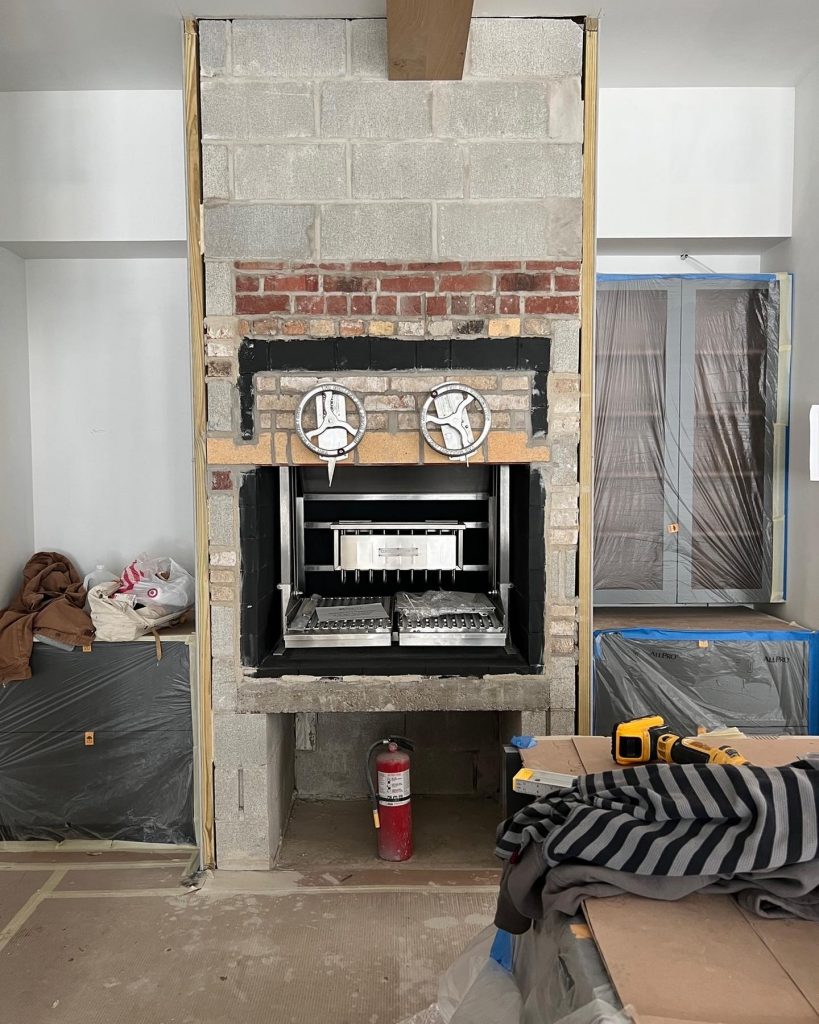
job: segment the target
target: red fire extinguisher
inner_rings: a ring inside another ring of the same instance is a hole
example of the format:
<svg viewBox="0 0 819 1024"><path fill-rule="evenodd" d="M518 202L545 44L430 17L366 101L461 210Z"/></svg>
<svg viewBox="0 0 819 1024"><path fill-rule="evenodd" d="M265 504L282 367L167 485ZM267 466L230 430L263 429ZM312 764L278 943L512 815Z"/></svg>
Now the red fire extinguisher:
<svg viewBox="0 0 819 1024"><path fill-rule="evenodd" d="M391 736L373 743L367 754L366 771L372 806L373 819L378 839L378 857L388 861L406 861L412 856L412 825L410 779L410 758L408 752L414 749L413 743L404 737ZM375 758L375 783L373 777L372 754L381 747Z"/></svg>

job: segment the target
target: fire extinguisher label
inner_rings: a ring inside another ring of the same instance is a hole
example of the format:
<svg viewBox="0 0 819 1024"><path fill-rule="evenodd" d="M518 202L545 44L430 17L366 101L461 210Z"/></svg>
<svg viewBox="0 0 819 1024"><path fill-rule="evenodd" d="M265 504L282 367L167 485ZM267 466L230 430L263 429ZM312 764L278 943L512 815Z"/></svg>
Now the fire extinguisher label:
<svg viewBox="0 0 819 1024"><path fill-rule="evenodd" d="M408 801L410 797L410 772L407 770L399 773L390 773L378 772L378 794L380 802L392 805Z"/></svg>

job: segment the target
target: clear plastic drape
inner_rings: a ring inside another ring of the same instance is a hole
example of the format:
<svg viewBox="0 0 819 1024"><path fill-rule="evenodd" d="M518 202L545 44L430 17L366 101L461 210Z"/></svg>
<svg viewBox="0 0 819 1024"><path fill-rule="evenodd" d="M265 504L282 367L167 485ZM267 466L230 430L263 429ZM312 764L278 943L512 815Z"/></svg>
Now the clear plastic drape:
<svg viewBox="0 0 819 1024"><path fill-rule="evenodd" d="M779 372L780 283L774 276L751 278L600 278L597 303L596 378L595 587L598 603L731 603L773 600L774 529L775 449Z"/></svg>
<svg viewBox="0 0 819 1024"><path fill-rule="evenodd" d="M648 639L632 637L626 632L605 632L594 637L594 734L608 735L616 723L647 715L661 715L670 729L682 735L694 735L698 728L736 727L749 734L804 734L808 732L808 688L811 633L806 633L806 640L773 640L763 633L758 640L704 640L693 633L688 639Z"/></svg>

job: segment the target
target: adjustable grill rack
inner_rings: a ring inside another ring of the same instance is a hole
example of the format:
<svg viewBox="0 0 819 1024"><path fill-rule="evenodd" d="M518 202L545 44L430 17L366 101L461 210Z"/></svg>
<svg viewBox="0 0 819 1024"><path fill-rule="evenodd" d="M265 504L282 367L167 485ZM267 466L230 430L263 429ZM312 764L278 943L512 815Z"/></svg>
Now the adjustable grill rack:
<svg viewBox="0 0 819 1024"><path fill-rule="evenodd" d="M497 610L491 609L477 612L424 616L416 612L401 610L397 613L398 642L402 646L484 646L503 647L506 641L506 629Z"/></svg>
<svg viewBox="0 0 819 1024"><path fill-rule="evenodd" d="M392 598L349 597L327 598L314 595L296 603L287 626L285 648L330 647L391 646L392 638ZM382 605L384 614L372 616L368 613L373 605ZM331 611L331 617L323 618L322 611Z"/></svg>

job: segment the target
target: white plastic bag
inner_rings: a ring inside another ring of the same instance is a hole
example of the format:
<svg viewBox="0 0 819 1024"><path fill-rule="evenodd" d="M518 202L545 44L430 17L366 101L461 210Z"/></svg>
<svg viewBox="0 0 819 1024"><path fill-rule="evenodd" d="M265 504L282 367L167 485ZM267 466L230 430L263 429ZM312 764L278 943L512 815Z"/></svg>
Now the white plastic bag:
<svg viewBox="0 0 819 1024"><path fill-rule="evenodd" d="M167 610L155 605L134 608L129 595L117 594L118 581L93 587L88 594L91 618L95 628L95 639L103 641L129 641L169 625L181 618L184 609Z"/></svg>
<svg viewBox="0 0 819 1024"><path fill-rule="evenodd" d="M173 609L181 610L189 607L194 603L195 587L194 578L180 565L170 558L153 558L142 552L123 572L121 583L118 589L118 593L134 597L136 605L156 606L169 611Z"/></svg>
<svg viewBox="0 0 819 1024"><path fill-rule="evenodd" d="M522 997L514 977L490 957L497 930L493 925L478 934L439 981L437 1008L443 1020L454 1024L519 1024L523 1005Z"/></svg>

